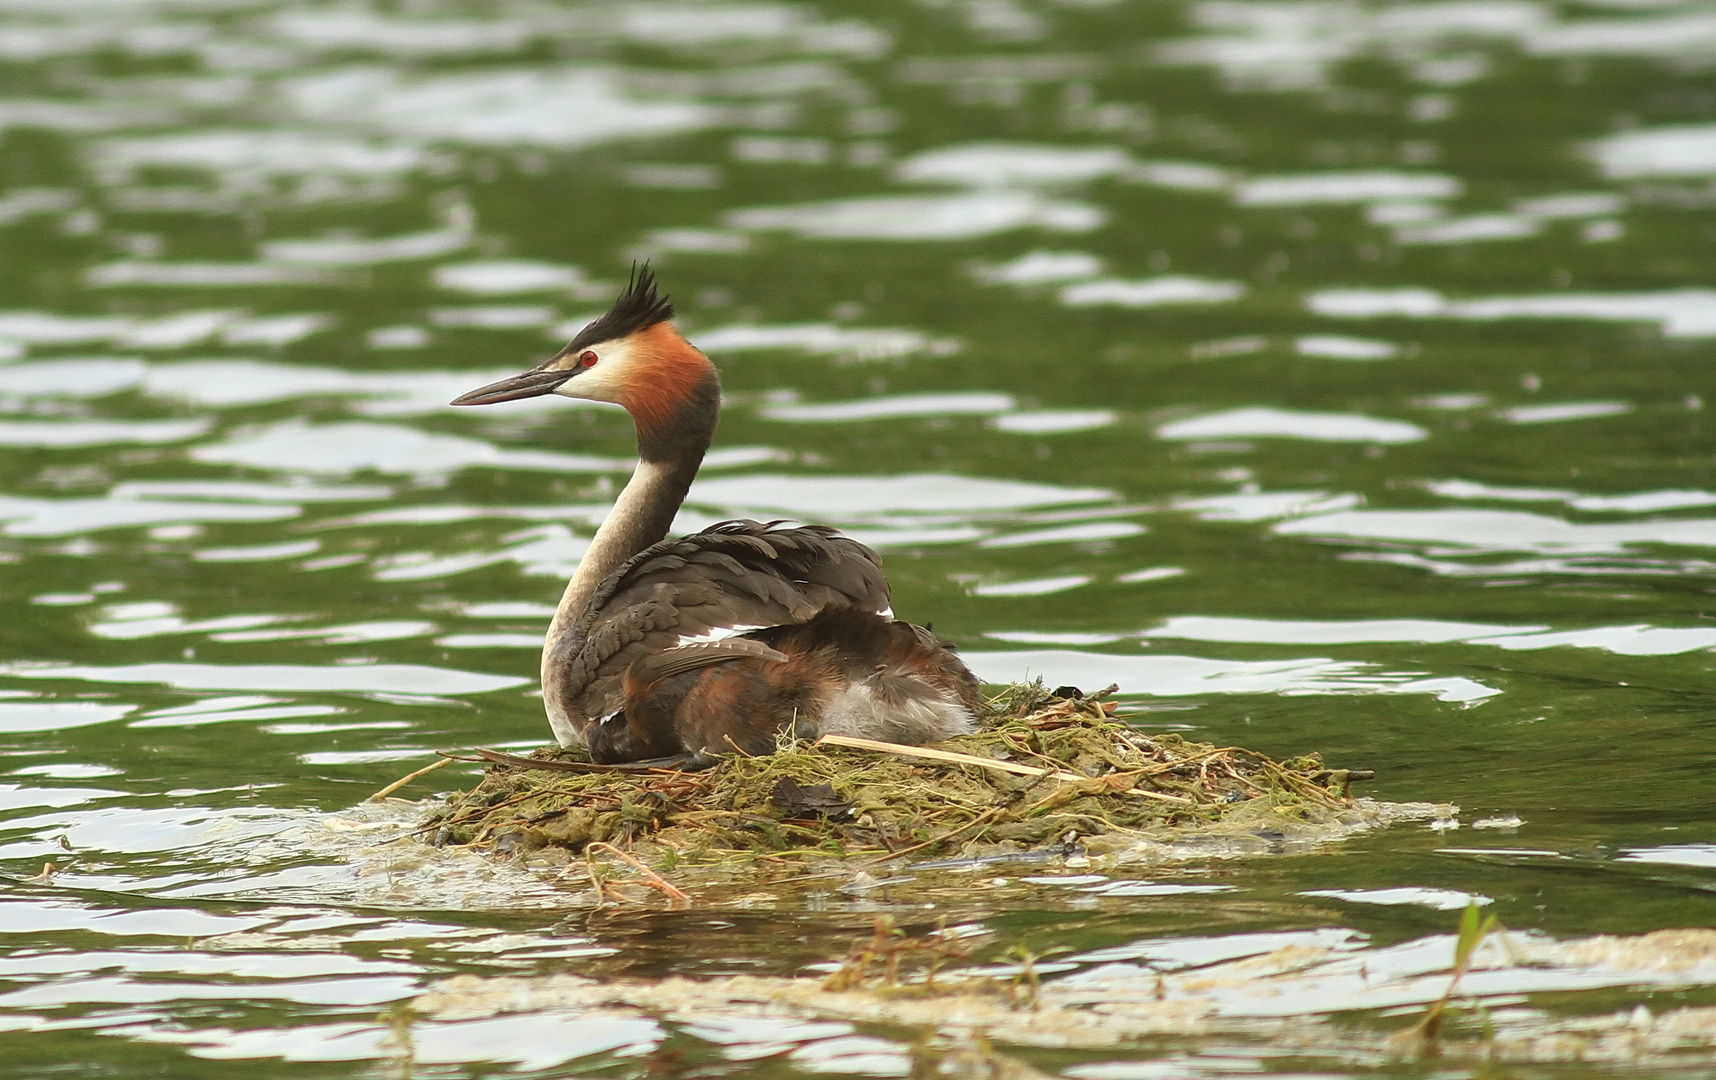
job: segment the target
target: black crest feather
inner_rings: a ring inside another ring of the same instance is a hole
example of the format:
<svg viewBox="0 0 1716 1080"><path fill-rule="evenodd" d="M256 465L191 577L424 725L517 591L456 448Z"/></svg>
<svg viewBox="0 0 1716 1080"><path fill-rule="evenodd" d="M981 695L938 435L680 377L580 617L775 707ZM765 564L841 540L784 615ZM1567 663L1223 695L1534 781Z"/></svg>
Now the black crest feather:
<svg viewBox="0 0 1716 1080"><path fill-rule="evenodd" d="M675 312L671 300L659 292L655 275L649 265L634 266L627 286L608 311L585 327L563 351L573 354L593 345L622 338L673 318Z"/></svg>

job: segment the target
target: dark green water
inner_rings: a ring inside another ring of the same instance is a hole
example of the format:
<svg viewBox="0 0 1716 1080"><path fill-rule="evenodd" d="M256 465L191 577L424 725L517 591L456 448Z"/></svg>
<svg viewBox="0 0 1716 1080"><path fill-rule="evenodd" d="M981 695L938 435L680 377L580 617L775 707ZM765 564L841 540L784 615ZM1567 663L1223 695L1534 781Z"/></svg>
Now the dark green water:
<svg viewBox="0 0 1716 1080"><path fill-rule="evenodd" d="M1713 919L1711 592L1716 506L1705 401L1716 395L1716 96L1709 87L1713 10L1703 4L927 1L917 4L308 4L238 0L0 0L0 849L17 880L55 863L51 884L12 883L0 905L0 1075L231 1075L353 1076L376 1013L448 973L790 973L840 954L890 902L839 894L677 914L590 915L498 881L371 881L319 822L452 745L534 746L548 738L533 680L544 615L630 465L626 417L557 400L455 412L446 399L538 360L606 304L634 258L652 258L681 308L681 327L720 364L729 407L685 528L730 516L792 516L840 525L884 552L899 613L957 639L985 678L1107 684L1194 737L1377 770L1369 795L1459 804L1459 832L1406 825L1310 856L1209 864L1225 893L1133 896L1039 890L939 901L941 911L1032 947L1093 949L1150 938L1344 926L1383 946L1451 929L1461 893L1487 897L1508 927L1560 937L1706 925ZM631 1030L600 1046L519 1027L421 1052L419 1075L747 1073L689 1037ZM1250 1060L1262 1071L1370 1074L1389 1066L1339 1056ZM1151 1076L1223 1075L1237 1059L1193 1054ZM1668 991L1607 995L1590 1010L1701 1000ZM1129 1055L1040 1054L1046 1071ZM510 1058L492 1045L561 1045L566 1052Z"/></svg>

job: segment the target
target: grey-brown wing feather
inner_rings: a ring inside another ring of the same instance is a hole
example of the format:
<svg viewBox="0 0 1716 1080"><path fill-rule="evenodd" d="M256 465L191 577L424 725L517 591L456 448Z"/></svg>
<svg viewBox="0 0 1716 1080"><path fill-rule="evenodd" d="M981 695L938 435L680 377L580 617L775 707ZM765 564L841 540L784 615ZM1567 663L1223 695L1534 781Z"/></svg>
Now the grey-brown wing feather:
<svg viewBox="0 0 1716 1080"><path fill-rule="evenodd" d="M693 643L650 654L628 667L634 680L644 684L733 659L756 659L783 663L790 659L787 655L757 640L741 637L735 637L720 640Z"/></svg>
<svg viewBox="0 0 1716 1080"><path fill-rule="evenodd" d="M604 716L621 707L623 673L637 660L678 647L681 640L716 630L801 623L833 603L879 612L889 608L889 588L875 552L825 526L781 527L779 522L726 521L686 537L662 541L633 557L603 582L580 617L557 646L552 661L566 670L569 696L586 718Z"/></svg>

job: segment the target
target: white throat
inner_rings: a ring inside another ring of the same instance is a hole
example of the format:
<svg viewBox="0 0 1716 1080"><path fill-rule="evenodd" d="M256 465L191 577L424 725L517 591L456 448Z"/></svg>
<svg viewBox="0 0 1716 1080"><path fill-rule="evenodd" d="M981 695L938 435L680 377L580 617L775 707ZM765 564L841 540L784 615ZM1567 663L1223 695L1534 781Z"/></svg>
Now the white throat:
<svg viewBox="0 0 1716 1080"><path fill-rule="evenodd" d="M665 537L701 460L701 453L692 457L660 462L640 461L568 582L551 623L542 655L541 676L546 711L557 741L564 746L585 746L585 729L597 718L582 716L568 695L578 693L583 687L565 687L561 681L566 659L556 647L565 644L580 648L582 643L566 641L603 582L630 558Z"/></svg>

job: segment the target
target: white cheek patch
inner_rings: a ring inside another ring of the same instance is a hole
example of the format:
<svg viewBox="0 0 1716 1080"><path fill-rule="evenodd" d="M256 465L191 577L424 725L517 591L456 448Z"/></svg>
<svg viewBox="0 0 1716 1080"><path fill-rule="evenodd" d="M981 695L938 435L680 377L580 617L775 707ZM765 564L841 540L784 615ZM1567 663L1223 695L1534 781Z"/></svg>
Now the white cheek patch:
<svg viewBox="0 0 1716 1080"><path fill-rule="evenodd" d="M571 398L622 404L626 380L623 374L635 358L628 342L620 341L595 346L599 357L595 365L581 370L554 391L559 395Z"/></svg>

